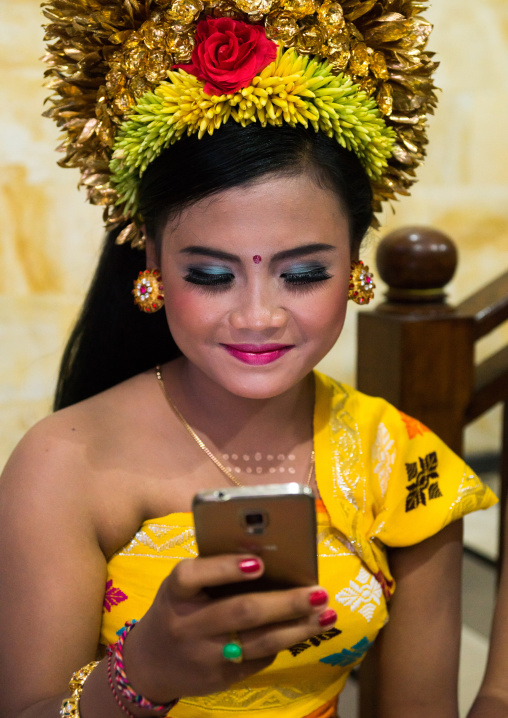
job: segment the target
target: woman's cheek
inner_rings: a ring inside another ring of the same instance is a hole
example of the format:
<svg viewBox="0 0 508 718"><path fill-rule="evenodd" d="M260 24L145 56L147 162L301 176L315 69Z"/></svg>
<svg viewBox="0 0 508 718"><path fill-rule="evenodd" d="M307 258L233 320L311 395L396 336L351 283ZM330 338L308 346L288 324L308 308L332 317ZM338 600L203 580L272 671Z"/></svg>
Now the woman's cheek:
<svg viewBox="0 0 508 718"><path fill-rule="evenodd" d="M319 333L326 330L331 331L335 329L340 331L344 322L347 308L347 291L344 281L332 287L330 291L324 292L313 301L308 298L302 302L302 312L301 317L305 316L305 321L306 325L312 327L312 333Z"/></svg>
<svg viewBox="0 0 508 718"><path fill-rule="evenodd" d="M201 332L214 325L218 313L217 308L217 298L190 287L190 289L174 290L165 293L165 300L166 314L171 332L177 331L181 328L184 333Z"/></svg>

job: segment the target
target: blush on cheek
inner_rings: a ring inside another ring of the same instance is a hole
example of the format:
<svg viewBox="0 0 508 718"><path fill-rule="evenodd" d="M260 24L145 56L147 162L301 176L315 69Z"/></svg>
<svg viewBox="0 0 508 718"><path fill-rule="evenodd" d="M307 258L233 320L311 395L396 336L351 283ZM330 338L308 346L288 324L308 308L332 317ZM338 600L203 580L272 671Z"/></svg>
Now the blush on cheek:
<svg viewBox="0 0 508 718"><path fill-rule="evenodd" d="M214 330L223 314L221 306L217 306L218 302L208 295L200 292L192 291L180 291L174 290L165 293L165 305L166 315L170 330L177 342L183 342L187 345L197 342L206 341Z"/></svg>
<svg viewBox="0 0 508 718"><path fill-rule="evenodd" d="M334 291L323 295L322 301L314 303L311 305L312 311L306 315L306 323L310 331L313 336L320 336L324 339L325 343L327 338L331 339L332 345L341 333L345 319L347 310L347 290L340 286Z"/></svg>
<svg viewBox="0 0 508 718"><path fill-rule="evenodd" d="M191 327L195 324L199 325L203 317L203 298L198 296L192 292L173 292L165 292L165 304L168 320L185 327Z"/></svg>
<svg viewBox="0 0 508 718"><path fill-rule="evenodd" d="M329 313L326 318L322 317L313 321L313 330L315 334L320 334L324 337L337 332L341 332L345 320L346 312L346 306L332 313Z"/></svg>

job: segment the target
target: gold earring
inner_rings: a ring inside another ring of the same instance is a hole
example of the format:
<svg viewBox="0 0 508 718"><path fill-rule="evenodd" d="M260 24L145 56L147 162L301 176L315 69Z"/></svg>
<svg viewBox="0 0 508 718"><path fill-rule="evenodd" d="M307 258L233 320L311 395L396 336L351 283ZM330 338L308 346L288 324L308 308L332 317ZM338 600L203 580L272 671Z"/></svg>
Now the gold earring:
<svg viewBox="0 0 508 718"><path fill-rule="evenodd" d="M349 287L348 296L348 300L351 300L360 305L367 304L374 298L374 291L375 285L373 281L373 274L369 272L369 267L360 260L356 260L351 263Z"/></svg>
<svg viewBox="0 0 508 718"><path fill-rule="evenodd" d="M164 295L160 272L156 269L152 270L147 269L140 272L137 279L134 282L134 288L132 291L135 303L141 311L148 313L153 313L164 307Z"/></svg>

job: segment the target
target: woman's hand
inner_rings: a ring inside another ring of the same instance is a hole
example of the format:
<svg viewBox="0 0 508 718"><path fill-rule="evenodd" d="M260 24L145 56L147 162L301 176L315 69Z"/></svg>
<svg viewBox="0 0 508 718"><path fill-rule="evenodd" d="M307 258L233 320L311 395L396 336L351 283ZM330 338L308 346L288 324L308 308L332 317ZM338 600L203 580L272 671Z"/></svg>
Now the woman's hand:
<svg viewBox="0 0 508 718"><path fill-rule="evenodd" d="M150 609L126 640L124 656L127 675L135 690L155 702L163 703L181 696L204 695L227 689L231 684L258 672L272 663L277 653L320 632L335 623L336 613L327 607L328 599L326 592L318 586L259 593L249 593L221 599L210 599L203 589L208 587L257 579L263 572L262 560L252 556L223 555L180 562L162 584ZM243 662L233 663L223 657L222 649L236 631L239 635L243 650Z"/></svg>

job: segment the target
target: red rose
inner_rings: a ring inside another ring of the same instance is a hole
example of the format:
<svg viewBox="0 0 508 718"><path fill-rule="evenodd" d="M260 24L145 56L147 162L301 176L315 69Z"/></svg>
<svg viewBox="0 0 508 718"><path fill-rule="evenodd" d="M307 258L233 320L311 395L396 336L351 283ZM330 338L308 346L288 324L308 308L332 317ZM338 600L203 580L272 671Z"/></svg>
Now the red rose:
<svg viewBox="0 0 508 718"><path fill-rule="evenodd" d="M267 39L263 27L259 25L252 25L229 18L208 19L198 22L195 35L196 45L193 51L190 65L175 65L205 82L204 92L209 95L231 94L248 85L255 76L275 59L277 51L277 44Z"/></svg>

